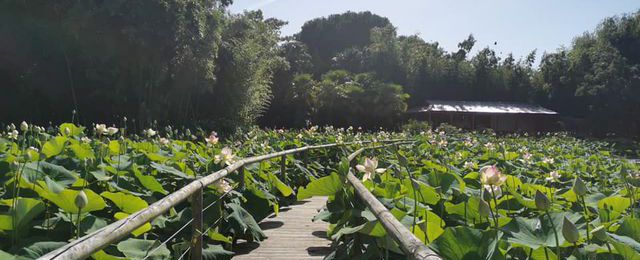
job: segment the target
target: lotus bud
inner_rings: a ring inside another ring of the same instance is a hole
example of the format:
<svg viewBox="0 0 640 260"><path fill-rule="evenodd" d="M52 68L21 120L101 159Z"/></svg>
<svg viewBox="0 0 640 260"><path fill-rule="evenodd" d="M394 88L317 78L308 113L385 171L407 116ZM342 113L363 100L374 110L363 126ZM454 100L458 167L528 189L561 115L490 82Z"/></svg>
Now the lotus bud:
<svg viewBox="0 0 640 260"><path fill-rule="evenodd" d="M602 241L607 241L608 237L609 237L604 226L600 226L589 232L593 235L592 236Z"/></svg>
<svg viewBox="0 0 640 260"><path fill-rule="evenodd" d="M540 210L541 210L545 211L549 209L551 203L547 196L543 193L538 190L537 189L535 196L535 201L536 207Z"/></svg>
<svg viewBox="0 0 640 260"><path fill-rule="evenodd" d="M20 129L23 131L27 131L29 129L29 125L24 121L22 121L20 125Z"/></svg>
<svg viewBox="0 0 640 260"><path fill-rule="evenodd" d="M65 127L64 130L64 134L66 135L70 135L71 134L71 130L67 127Z"/></svg>
<svg viewBox="0 0 640 260"><path fill-rule="evenodd" d="M85 208L88 203L88 198L84 191L80 191L77 195L75 199L75 205L80 209Z"/></svg>
<svg viewBox="0 0 640 260"><path fill-rule="evenodd" d="M478 211L479 215L484 218L487 217L491 216L490 215L491 210L489 205L485 200L481 199L479 200Z"/></svg>
<svg viewBox="0 0 640 260"><path fill-rule="evenodd" d="M573 187L572 188L575 194L576 194L579 196L584 196L587 192L588 191L586 186L584 182L580 177L576 177L576 178L574 181Z"/></svg>
<svg viewBox="0 0 640 260"><path fill-rule="evenodd" d="M579 240L580 236L579 232L575 225L565 217L564 216L562 231L562 233L565 239L570 243L575 243Z"/></svg>
<svg viewBox="0 0 640 260"><path fill-rule="evenodd" d="M16 130L16 127L12 122L9 126L9 130L11 131Z"/></svg>

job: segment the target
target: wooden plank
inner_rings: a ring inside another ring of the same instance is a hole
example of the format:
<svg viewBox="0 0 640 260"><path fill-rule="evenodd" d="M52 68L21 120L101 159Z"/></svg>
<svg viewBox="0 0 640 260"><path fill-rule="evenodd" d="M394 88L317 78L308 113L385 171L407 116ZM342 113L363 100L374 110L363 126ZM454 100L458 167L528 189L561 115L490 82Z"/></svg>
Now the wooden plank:
<svg viewBox="0 0 640 260"><path fill-rule="evenodd" d="M237 260L270 260L281 259L320 260L330 253L330 248L331 242L326 236L326 232L328 227L328 223L320 221L314 222L311 220L326 203L326 197L313 197L286 208L277 216L272 216L263 220L260 224L268 238L260 243L248 242L239 243L233 250L238 254L232 259Z"/></svg>

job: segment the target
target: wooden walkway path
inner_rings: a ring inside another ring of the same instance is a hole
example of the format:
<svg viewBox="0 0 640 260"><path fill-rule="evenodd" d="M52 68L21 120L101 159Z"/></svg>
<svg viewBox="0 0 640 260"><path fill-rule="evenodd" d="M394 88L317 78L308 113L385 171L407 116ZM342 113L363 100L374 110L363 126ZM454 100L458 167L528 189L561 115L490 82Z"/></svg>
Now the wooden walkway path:
<svg viewBox="0 0 640 260"><path fill-rule="evenodd" d="M318 260L330 253L330 247L331 241L326 237L327 223L322 221L312 222L312 219L325 204L327 197L315 197L310 199L302 201L290 206L282 209L277 217L272 216L263 220L260 224L268 238L260 243L246 242L241 242L235 247L236 255L233 260L274 260L278 259L289 260Z"/></svg>

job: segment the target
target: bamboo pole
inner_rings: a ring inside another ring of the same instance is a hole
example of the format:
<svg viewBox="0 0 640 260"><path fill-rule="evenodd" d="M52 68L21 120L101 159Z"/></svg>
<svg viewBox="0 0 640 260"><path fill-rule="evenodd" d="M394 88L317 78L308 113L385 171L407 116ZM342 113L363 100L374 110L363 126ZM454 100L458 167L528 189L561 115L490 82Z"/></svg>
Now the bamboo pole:
<svg viewBox="0 0 640 260"><path fill-rule="evenodd" d="M397 241L400 247L410 259L421 260L440 260L441 258L433 251L426 246L408 229L393 216L389 211L364 185L359 179L352 174L352 167L350 167L347 177L347 181L353 186L357 195L373 213L380 222L389 235L396 241ZM375 149L387 146L389 145L382 145L377 147L365 148L361 148L347 157L351 164L351 162L366 149Z"/></svg>
<svg viewBox="0 0 640 260"><path fill-rule="evenodd" d="M202 260L203 240L202 233L204 232L203 219L203 188L201 187L191 196L192 212L193 219L192 226L191 253L190 260Z"/></svg>

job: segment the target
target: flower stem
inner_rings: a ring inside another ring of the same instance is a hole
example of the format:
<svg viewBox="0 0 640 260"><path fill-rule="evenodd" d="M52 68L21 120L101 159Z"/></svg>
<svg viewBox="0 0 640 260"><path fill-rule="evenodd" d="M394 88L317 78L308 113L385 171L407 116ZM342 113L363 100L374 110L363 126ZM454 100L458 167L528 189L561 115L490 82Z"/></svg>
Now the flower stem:
<svg viewBox="0 0 640 260"><path fill-rule="evenodd" d="M584 196L580 196L584 212L584 216L586 221L586 233L587 243L590 243L589 226L590 222L589 218L588 211L584 198Z"/></svg>
<svg viewBox="0 0 640 260"><path fill-rule="evenodd" d="M560 249L558 236L556 228L554 223L550 215L548 210L545 211L545 212L550 222L551 223L555 238L556 244L556 251L557 257L560 257Z"/></svg>
<svg viewBox="0 0 640 260"><path fill-rule="evenodd" d="M492 214L494 221L496 230L497 228L498 230L498 221L497 217L498 211L498 205L493 185L490 185L490 187L491 191L495 206L495 214L492 210ZM489 207L490 209L492 208L490 207Z"/></svg>

